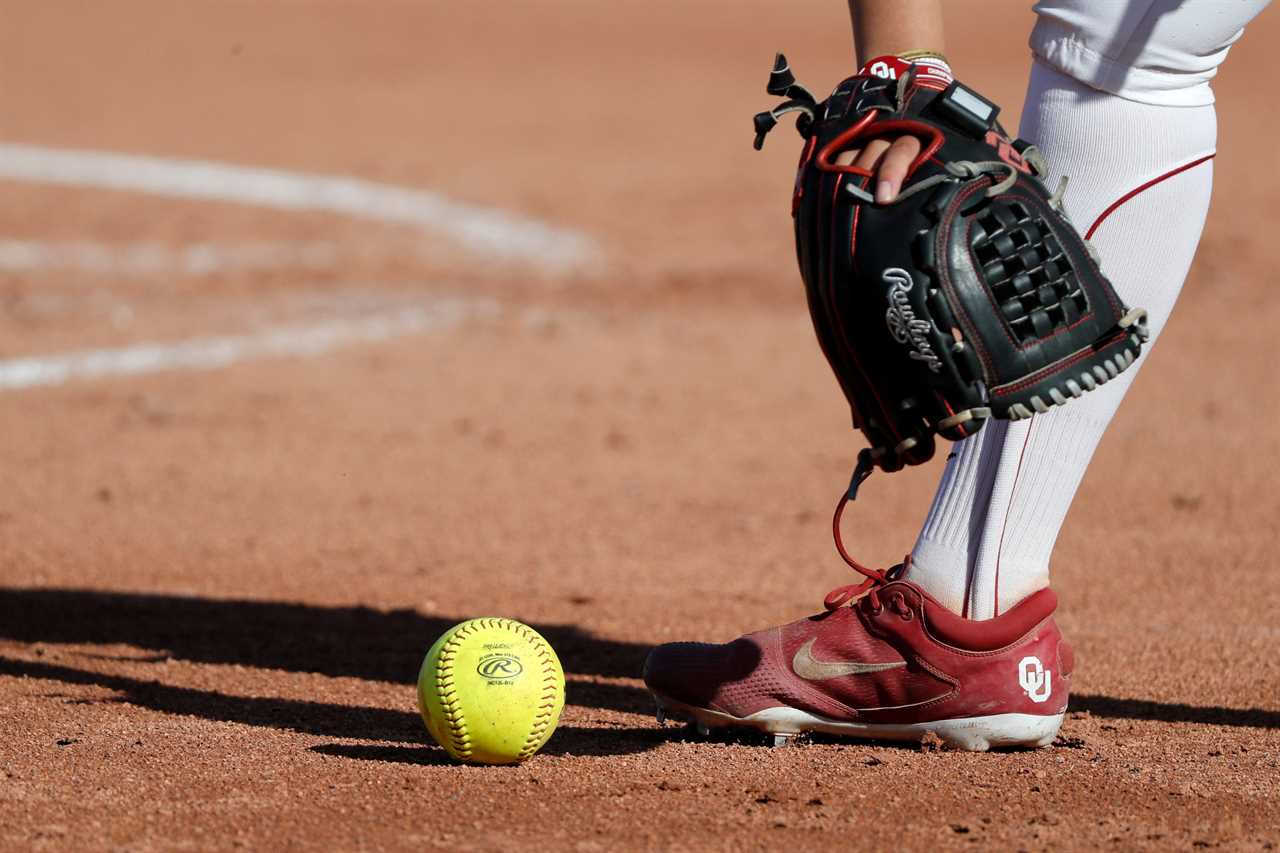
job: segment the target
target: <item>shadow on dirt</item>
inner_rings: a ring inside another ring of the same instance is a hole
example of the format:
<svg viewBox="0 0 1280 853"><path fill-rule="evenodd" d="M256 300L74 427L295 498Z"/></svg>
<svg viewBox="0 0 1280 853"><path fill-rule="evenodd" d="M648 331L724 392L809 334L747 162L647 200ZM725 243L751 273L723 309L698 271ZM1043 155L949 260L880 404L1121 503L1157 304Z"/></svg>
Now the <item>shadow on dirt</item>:
<svg viewBox="0 0 1280 853"><path fill-rule="evenodd" d="M68 589L0 589L0 637L30 643L124 644L161 653L160 658L168 657L200 663L228 664L411 684L415 683L423 655L438 636L465 617L429 616L408 609L386 611L363 607L330 607L279 602L118 593ZM653 707L646 691L633 686L571 680L573 675L638 678L648 646L594 637L572 625L533 625L554 646L570 679L566 697L571 704L647 714Z"/></svg>
<svg viewBox="0 0 1280 853"><path fill-rule="evenodd" d="M411 610L384 611L360 607L330 607L270 602L54 589L0 589L0 638L31 643L124 644L158 653L144 660L175 658L202 663L239 665L410 684L415 682L422 655L436 637L461 619L423 615ZM238 697L119 676L99 674L55 664L0 658L0 674L101 686L123 694L117 700L165 712L304 732L328 737L422 743L422 726L415 712L292 700ZM645 714L653 709L648 693L640 687L573 678L633 678L639 675L647 646L594 637L572 625L534 625L556 649L570 678L566 700L574 705ZM1071 698L1071 708L1098 717L1280 729L1280 710L1193 705L1082 694ZM622 736L609 729L610 737L643 749L646 729ZM602 739L596 734L582 740L579 754L589 754L587 743Z"/></svg>
<svg viewBox="0 0 1280 853"><path fill-rule="evenodd" d="M163 713L354 740L398 741L414 747L330 744L314 747L313 751L353 758L420 764L448 764L448 758L438 747L422 745L428 738L417 712L341 704L255 697L237 697L211 691L165 685L156 681L96 673L60 665L0 657L0 675L5 675L92 686L114 691L117 695L94 700L68 699L76 704L105 703L127 703ZM566 726L559 728L543 751L551 754L594 755L624 754L652 749L680 732L651 728L608 729Z"/></svg>
<svg viewBox="0 0 1280 853"><path fill-rule="evenodd" d="M560 726L539 753L564 756L605 756L638 753L654 749L666 742L684 737L681 730L656 728L606 729L584 727ZM451 766L456 764L442 749L433 745L416 747L363 744L334 744L311 746L310 752L350 759L376 762L436 766Z"/></svg>
<svg viewBox="0 0 1280 853"><path fill-rule="evenodd" d="M1280 728L1280 711L1252 708L1235 709L1218 706L1196 706L1180 703L1170 703L1132 699L1124 699L1088 694L1072 694L1068 708L1072 711L1086 711L1095 717L1142 720L1162 722L1179 722L1226 726L1275 729Z"/></svg>
<svg viewBox="0 0 1280 853"><path fill-rule="evenodd" d="M420 718L414 712L296 700L258 697L236 697L212 691L166 685L156 681L90 672L67 666L0 657L0 674L99 687L114 691L119 695L100 700L106 702L122 702L161 712L210 720L289 730L329 737L422 743L425 734Z"/></svg>
<svg viewBox="0 0 1280 853"><path fill-rule="evenodd" d="M418 747L396 746L332 744L324 744L308 748L310 752L341 758L383 763L405 764L419 766L451 766L457 764L441 748L434 746L424 746Z"/></svg>

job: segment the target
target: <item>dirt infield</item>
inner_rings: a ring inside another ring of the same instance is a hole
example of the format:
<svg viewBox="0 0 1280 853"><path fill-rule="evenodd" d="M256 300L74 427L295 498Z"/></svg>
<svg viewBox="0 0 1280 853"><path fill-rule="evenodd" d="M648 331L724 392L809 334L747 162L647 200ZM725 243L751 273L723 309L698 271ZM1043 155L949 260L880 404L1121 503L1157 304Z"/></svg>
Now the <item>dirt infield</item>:
<svg viewBox="0 0 1280 853"><path fill-rule="evenodd" d="M754 740L701 742L655 721L637 674L651 644L684 637L719 640L816 611L827 589L851 580L830 545L828 514L859 443L811 332L792 258L787 205L796 148L785 133L755 154L749 132L774 50L787 49L803 81L825 88L852 63L838 0L637 0L427 4L386 0L120 0L109 4L0 2L0 187L0 575L0 849L308 848L571 849L1275 849L1280 843L1280 541L1277 248L1271 234L1280 178L1259 164L1280 128L1274 97L1280 18L1265 13L1233 53L1218 83L1221 137L1213 213L1181 306L1098 453L1054 557L1061 623L1077 650L1076 696L1058 744L1046 751L977 755L819 740L773 750ZM411 689L423 652L452 623L474 615L505 615L536 625L559 651L570 682L562 725L541 755L519 768L456 767L426 738ZM950 1L954 59L964 78L1016 112L1026 74L1029 3ZM848 528L861 556L886 563L908 550L939 471L934 466L870 482ZM35 178L48 152L80 152L57 162L63 182ZM150 158L129 166L92 152Z"/></svg>

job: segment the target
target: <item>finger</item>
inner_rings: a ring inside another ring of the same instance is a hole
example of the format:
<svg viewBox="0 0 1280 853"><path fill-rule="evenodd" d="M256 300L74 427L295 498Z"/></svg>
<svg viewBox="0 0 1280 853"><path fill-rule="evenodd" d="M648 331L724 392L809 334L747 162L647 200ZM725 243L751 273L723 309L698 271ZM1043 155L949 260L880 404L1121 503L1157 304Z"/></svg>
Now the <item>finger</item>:
<svg viewBox="0 0 1280 853"><path fill-rule="evenodd" d="M881 158L878 165L875 198L878 203L887 203L896 198L907 176L909 168L922 149L920 140L913 136L902 136L893 141Z"/></svg>
<svg viewBox="0 0 1280 853"><path fill-rule="evenodd" d="M859 168L874 172L882 157L890 147L890 140L884 139L873 139L866 144L855 159L853 165Z"/></svg>
<svg viewBox="0 0 1280 853"><path fill-rule="evenodd" d="M869 172L881 154L889 146L885 140L873 140L870 144L869 149L857 148L847 149L839 153L834 161L836 166L846 166L856 164L858 168L866 168Z"/></svg>

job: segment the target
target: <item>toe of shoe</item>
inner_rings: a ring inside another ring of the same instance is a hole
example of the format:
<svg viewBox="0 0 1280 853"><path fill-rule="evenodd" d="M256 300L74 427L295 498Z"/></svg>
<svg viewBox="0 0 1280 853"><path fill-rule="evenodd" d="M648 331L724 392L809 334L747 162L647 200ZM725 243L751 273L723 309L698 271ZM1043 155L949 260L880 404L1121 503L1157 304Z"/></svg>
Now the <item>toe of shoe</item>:
<svg viewBox="0 0 1280 853"><path fill-rule="evenodd" d="M669 643L655 647L648 656L644 668L644 681L650 690L681 702L705 706L717 695L723 685L747 677L759 660L758 649L742 640L722 645L698 643Z"/></svg>
<svg viewBox="0 0 1280 853"><path fill-rule="evenodd" d="M702 661L714 654L715 647L705 644L680 642L663 644L652 649L646 658L643 674L644 681L651 690L679 699L688 699L698 672L704 668Z"/></svg>

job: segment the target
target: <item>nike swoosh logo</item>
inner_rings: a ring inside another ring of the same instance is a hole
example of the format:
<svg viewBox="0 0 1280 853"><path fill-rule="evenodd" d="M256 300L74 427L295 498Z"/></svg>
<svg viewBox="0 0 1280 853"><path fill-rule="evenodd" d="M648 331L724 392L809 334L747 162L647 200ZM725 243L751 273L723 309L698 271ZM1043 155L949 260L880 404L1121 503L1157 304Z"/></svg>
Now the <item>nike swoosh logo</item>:
<svg viewBox="0 0 1280 853"><path fill-rule="evenodd" d="M904 667L905 661L878 663L868 663L852 661L819 661L811 654L816 638L810 640L796 652L792 662L793 671L803 679L817 681L857 674L866 674Z"/></svg>

